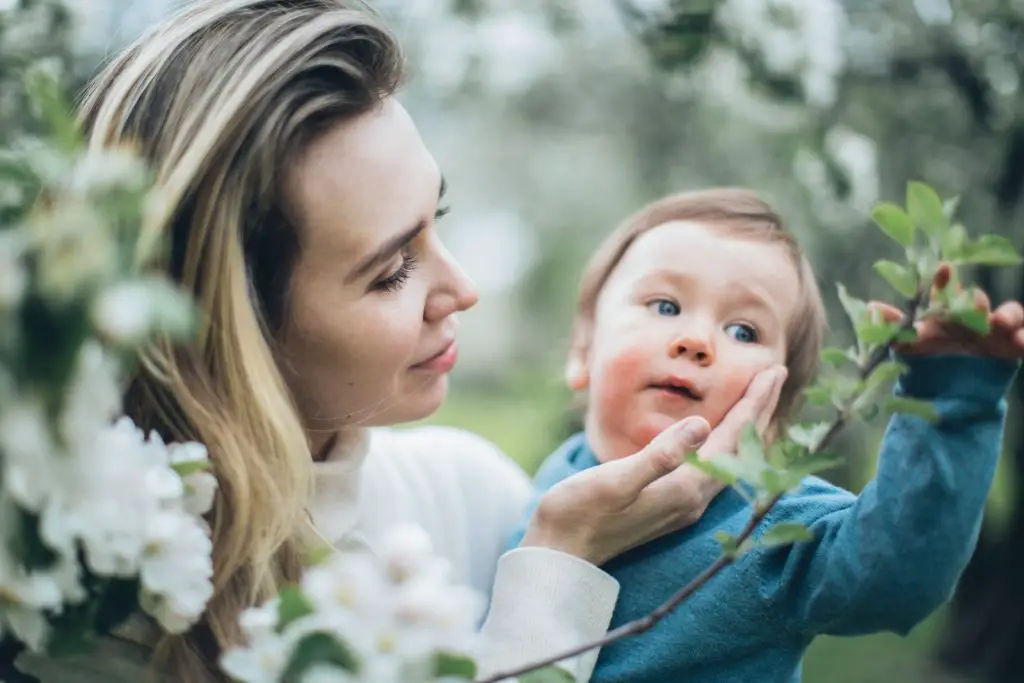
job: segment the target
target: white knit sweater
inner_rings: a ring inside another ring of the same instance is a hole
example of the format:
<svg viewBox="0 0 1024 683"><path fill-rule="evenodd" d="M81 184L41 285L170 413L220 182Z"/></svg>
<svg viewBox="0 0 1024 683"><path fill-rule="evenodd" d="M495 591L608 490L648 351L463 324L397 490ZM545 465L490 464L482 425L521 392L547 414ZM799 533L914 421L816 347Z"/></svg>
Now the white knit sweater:
<svg viewBox="0 0 1024 683"><path fill-rule="evenodd" d="M491 595L489 613L482 629L482 646L477 655L481 676L535 660L602 635L607 629L618 593L618 583L595 566L571 556L542 548L522 548L503 553L506 539L520 519L533 491L529 480L518 467L490 443L467 432L439 426L400 430L373 430L362 449L339 449L316 468L316 495L311 513L319 531L343 550L371 549L393 524L415 522L426 528L438 552L451 562L455 578ZM45 683L136 683L145 679L146 648L138 634L127 632L123 638L102 639L97 654L57 661L31 656L19 658L19 665ZM581 681L589 680L597 655L595 651L563 664Z"/></svg>

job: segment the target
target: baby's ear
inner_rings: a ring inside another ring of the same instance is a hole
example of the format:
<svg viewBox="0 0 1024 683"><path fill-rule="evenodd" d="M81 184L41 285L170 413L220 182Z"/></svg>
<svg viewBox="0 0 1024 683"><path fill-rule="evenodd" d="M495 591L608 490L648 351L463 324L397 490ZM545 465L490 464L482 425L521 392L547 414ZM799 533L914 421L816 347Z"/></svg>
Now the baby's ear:
<svg viewBox="0 0 1024 683"><path fill-rule="evenodd" d="M589 371L586 358L587 355L585 349L575 347L570 350L568 360L565 367L564 376L566 384L570 390L577 392L583 391L587 389L589 385Z"/></svg>

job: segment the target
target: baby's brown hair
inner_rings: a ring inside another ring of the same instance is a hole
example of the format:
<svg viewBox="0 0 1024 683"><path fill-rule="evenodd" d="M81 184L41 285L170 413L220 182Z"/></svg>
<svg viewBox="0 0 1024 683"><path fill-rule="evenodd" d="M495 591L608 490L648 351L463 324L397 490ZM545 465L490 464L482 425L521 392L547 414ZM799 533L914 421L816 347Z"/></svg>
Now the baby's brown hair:
<svg viewBox="0 0 1024 683"><path fill-rule="evenodd" d="M625 219L601 244L585 268L580 285L577 310L571 334L571 351L583 358L589 349L598 299L605 284L628 249L639 236L665 223L676 221L699 222L728 236L779 245L785 249L797 271L800 285L800 299L793 317L786 325L786 364L789 374L780 396L773 423L777 426L791 418L799 403L800 394L812 381L818 369L820 353L827 321L821 295L812 269L804 254L775 211L751 190L733 188L717 188L670 195L648 204Z"/></svg>

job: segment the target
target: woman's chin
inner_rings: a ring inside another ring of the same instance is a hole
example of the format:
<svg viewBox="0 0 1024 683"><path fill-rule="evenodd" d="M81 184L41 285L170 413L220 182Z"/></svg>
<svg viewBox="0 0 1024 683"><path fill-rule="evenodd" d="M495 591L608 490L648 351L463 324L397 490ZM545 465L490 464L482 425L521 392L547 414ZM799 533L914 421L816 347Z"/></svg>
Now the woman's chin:
<svg viewBox="0 0 1024 683"><path fill-rule="evenodd" d="M366 426L389 426L419 421L429 418L441 408L448 395L448 375L440 375L431 379L429 383L420 383L404 393L402 400L396 401L387 409L380 412L372 419L366 422Z"/></svg>

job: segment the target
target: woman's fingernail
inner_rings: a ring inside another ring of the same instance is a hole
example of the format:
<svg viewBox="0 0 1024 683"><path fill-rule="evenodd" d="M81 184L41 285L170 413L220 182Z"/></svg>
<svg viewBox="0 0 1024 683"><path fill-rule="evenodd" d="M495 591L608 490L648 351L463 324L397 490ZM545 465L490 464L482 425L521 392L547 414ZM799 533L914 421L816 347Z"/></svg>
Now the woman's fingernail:
<svg viewBox="0 0 1024 683"><path fill-rule="evenodd" d="M707 437L710 431L710 427L707 421L702 418L696 417L688 419L681 425L676 434L677 438L684 446L692 448L701 444Z"/></svg>

